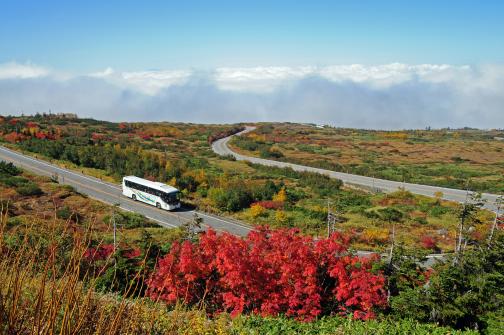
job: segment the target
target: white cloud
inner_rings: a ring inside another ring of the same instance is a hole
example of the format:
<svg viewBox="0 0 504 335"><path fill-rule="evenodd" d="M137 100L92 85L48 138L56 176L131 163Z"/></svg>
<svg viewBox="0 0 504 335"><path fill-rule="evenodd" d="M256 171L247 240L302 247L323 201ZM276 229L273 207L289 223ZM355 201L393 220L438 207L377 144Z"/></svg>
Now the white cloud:
<svg viewBox="0 0 504 335"><path fill-rule="evenodd" d="M31 64L6 63L0 65L0 114L32 113L49 111L72 112L101 119L146 121L163 120L201 122L280 121L328 123L341 126L375 128L409 128L470 126L487 128L504 126L504 65L463 66L430 64L412 65L396 63L372 66L356 64L350 65L291 67L221 68L205 72L188 70L121 72L108 68L101 71L84 75L66 75Z"/></svg>
<svg viewBox="0 0 504 335"><path fill-rule="evenodd" d="M234 91L270 92L283 84L307 77L316 73L316 67L255 67L251 68L219 68L214 71L214 79L220 89Z"/></svg>
<svg viewBox="0 0 504 335"><path fill-rule="evenodd" d="M23 79L43 77L49 75L49 70L43 67L37 66L30 63L21 64L14 62L10 62L8 63L0 64L0 79Z"/></svg>
<svg viewBox="0 0 504 335"><path fill-rule="evenodd" d="M114 70L110 67L108 67L102 71L94 72L89 74L90 77L101 78L106 78L114 74Z"/></svg>

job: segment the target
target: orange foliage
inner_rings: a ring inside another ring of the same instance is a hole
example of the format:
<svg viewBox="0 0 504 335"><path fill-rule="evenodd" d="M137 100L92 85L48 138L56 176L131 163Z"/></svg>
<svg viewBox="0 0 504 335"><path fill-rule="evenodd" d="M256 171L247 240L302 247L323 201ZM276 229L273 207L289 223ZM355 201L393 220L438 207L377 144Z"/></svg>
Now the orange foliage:
<svg viewBox="0 0 504 335"><path fill-rule="evenodd" d="M4 135L4 140L8 141L6 142L14 143L19 142L25 139L25 136L21 134L15 132L11 132L11 133Z"/></svg>

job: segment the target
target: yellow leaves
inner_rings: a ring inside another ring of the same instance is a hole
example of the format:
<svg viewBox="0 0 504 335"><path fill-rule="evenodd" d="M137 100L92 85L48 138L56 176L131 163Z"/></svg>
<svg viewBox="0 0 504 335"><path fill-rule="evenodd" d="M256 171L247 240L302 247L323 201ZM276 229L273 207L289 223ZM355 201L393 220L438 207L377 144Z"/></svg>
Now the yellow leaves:
<svg viewBox="0 0 504 335"><path fill-rule="evenodd" d="M277 223L281 224L285 224L288 220L288 218L286 214L283 210L277 210L275 213L275 219Z"/></svg>
<svg viewBox="0 0 504 335"><path fill-rule="evenodd" d="M201 184L206 182L207 180L207 178L204 170L202 169L200 170L198 170L194 175L194 177L197 183Z"/></svg>
<svg viewBox="0 0 504 335"><path fill-rule="evenodd" d="M285 202L287 200L287 196L286 192L285 187L282 187L280 191L275 195L274 195L272 200L275 201L281 202Z"/></svg>
<svg viewBox="0 0 504 335"><path fill-rule="evenodd" d="M170 172L172 168L172 165L170 161L167 161L165 165L165 170L166 172Z"/></svg>
<svg viewBox="0 0 504 335"><path fill-rule="evenodd" d="M218 177L218 184L220 188L228 189L231 185L231 181L232 179L228 172L226 170L222 175Z"/></svg>
<svg viewBox="0 0 504 335"><path fill-rule="evenodd" d="M253 133L250 133L248 137L256 141L261 142L265 142L266 140L266 136L264 134L262 135L257 134Z"/></svg>
<svg viewBox="0 0 504 335"><path fill-rule="evenodd" d="M389 230L380 228L375 229L371 228L369 228L363 232L361 236L361 239L367 243L376 243L381 244L387 242L389 239Z"/></svg>
<svg viewBox="0 0 504 335"><path fill-rule="evenodd" d="M168 181L168 185L172 186L176 186L177 182L176 178L174 177L172 178Z"/></svg>
<svg viewBox="0 0 504 335"><path fill-rule="evenodd" d="M260 216L264 215L265 211L265 210L261 205L257 204L253 204L250 208L250 213L253 218L256 218Z"/></svg>

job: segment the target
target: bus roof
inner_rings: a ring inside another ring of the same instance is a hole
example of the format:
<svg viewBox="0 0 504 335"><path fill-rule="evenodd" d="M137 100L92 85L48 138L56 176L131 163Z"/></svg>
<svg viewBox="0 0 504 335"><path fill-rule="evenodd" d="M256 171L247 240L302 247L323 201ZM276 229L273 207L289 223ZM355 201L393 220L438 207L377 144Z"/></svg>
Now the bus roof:
<svg viewBox="0 0 504 335"><path fill-rule="evenodd" d="M133 182L158 190L168 193L176 192L180 191L176 188L163 183L158 182L154 182L141 178L134 176L125 176L122 180L127 180Z"/></svg>

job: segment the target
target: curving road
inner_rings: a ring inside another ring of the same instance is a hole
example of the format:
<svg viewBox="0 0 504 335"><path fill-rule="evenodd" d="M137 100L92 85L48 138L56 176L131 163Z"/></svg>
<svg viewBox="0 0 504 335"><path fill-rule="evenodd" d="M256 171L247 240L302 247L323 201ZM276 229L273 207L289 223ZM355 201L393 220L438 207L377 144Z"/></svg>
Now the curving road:
<svg viewBox="0 0 504 335"><path fill-rule="evenodd" d="M55 165L0 146L0 160L11 162L19 167L36 174L50 177L57 174L60 183L70 185L80 192L105 203L112 204L118 204L121 209L141 214L164 227L171 228L179 226L192 219L195 211L182 209L183 210L168 212L140 202L136 202L123 196L120 185L109 183L87 175L59 167ZM225 231L238 236L244 236L254 228L238 221L204 213L198 211L197 214L204 219L204 227L211 227L217 231ZM239 155L231 151L226 144L230 137L216 141L212 146L216 152L224 154L231 154L242 160L252 160L248 157ZM433 254L427 256L427 260L422 265L430 268L438 259L443 259L444 254ZM367 251L357 251L358 255L365 257L376 253ZM277 165L279 162L263 160L278 166L283 166L283 164ZM245 131L252 131L248 127Z"/></svg>
<svg viewBox="0 0 504 335"><path fill-rule="evenodd" d="M466 199L467 195L467 191L463 190L440 187L433 186L399 182L333 171L329 170L306 166L285 162L278 161L242 155L231 150L228 146L229 140L234 136L238 136L254 130L255 127L246 126L246 129L234 135L217 140L211 144L214 152L220 155L232 155L238 160L249 161L253 163L269 166L273 166L285 168L288 167L296 171L305 171L314 172L326 175L332 178L341 179L344 183L358 185L367 187L385 192L392 192L397 190L401 187L415 194L433 197L436 192L443 192L443 199L463 203ZM499 195L484 193L483 196L487 201L484 207L495 212L496 208L495 203Z"/></svg>
<svg viewBox="0 0 504 335"><path fill-rule="evenodd" d="M39 175L50 176L57 174L60 183L73 186L79 192L85 194L93 198L109 204L118 204L121 209L134 212L139 213L165 227L171 228L179 226L192 219L195 211L183 209L176 211L168 212L140 202L136 202L123 196L121 186L116 184L105 182L97 178L92 177L66 169L61 168L53 164L27 156L1 146L0 147L0 160L11 162L17 166ZM211 227L217 231L226 231L239 236L244 236L254 228L242 223L231 219L219 217L205 213L197 212L198 215L204 219L204 226Z"/></svg>

